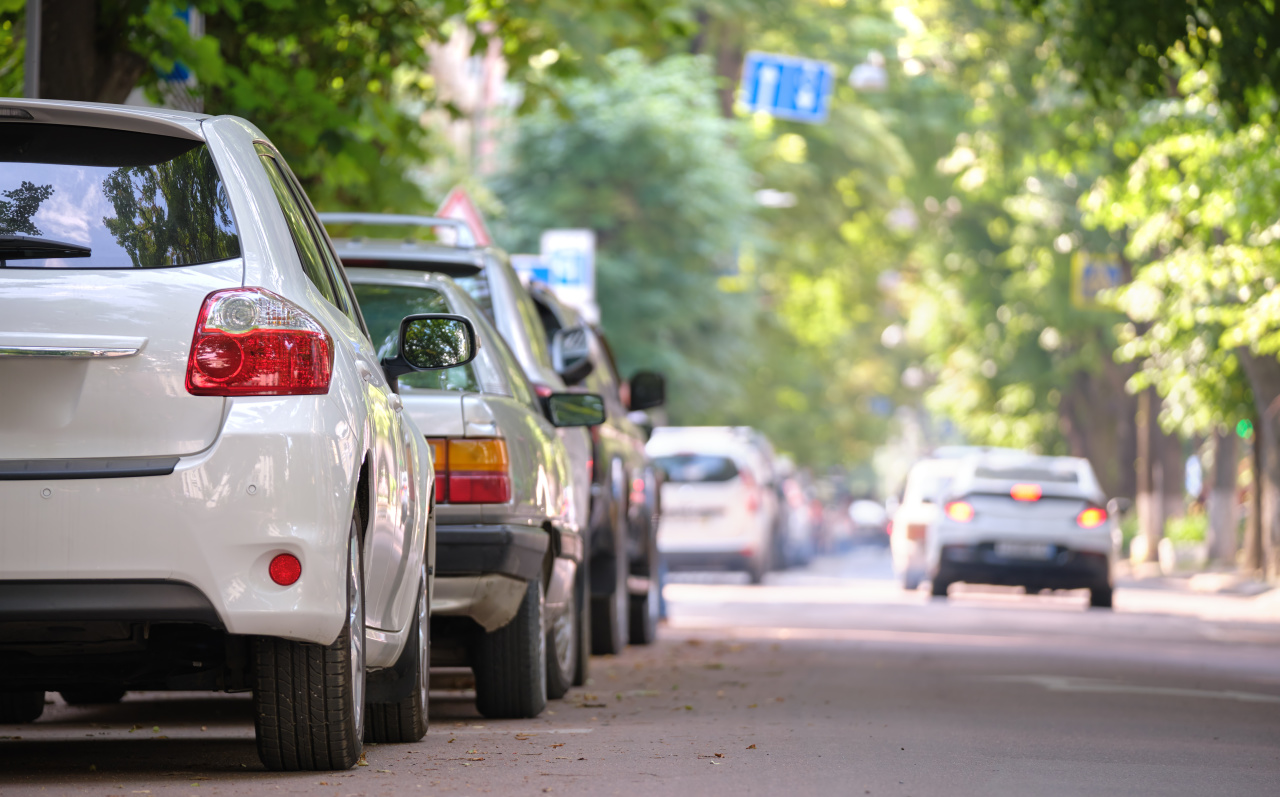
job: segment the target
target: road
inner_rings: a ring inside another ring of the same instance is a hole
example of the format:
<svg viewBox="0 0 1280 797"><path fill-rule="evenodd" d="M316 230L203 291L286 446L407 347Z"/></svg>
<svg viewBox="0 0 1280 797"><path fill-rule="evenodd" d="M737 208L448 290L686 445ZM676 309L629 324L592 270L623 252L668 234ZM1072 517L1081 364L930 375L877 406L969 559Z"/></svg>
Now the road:
<svg viewBox="0 0 1280 797"><path fill-rule="evenodd" d="M84 708L53 705L35 726L0 726L0 795L174 795L313 794L340 797L387 795L559 794L792 795L1255 795L1280 793L1280 601L1271 592L1261 596L1195 595L1177 588L1132 586L1117 590L1115 613L1086 609L1079 595L1025 596L1006 591L963 591L944 603L894 586L883 552L863 550L820 560L804 571L772 575L764 586L752 587L725 576L687 576L666 587L671 616L656 646L592 661L592 684L557 702L537 721L494 722L476 716L465 691L433 691L431 732L420 744L368 746L365 765L343 773L265 773L255 757L249 708L244 696L132 694L119 706Z"/></svg>

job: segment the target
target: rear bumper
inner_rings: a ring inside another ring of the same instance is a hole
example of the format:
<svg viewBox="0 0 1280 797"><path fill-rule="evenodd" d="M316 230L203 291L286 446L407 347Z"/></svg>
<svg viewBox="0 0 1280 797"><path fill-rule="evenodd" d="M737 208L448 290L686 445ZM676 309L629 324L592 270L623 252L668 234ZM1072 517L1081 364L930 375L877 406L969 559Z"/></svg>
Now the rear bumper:
<svg viewBox="0 0 1280 797"><path fill-rule="evenodd" d="M536 527L476 525L437 526L436 535L436 573L439 577L493 574L512 577L527 581L541 574L546 554L552 542L551 535L546 530Z"/></svg>
<svg viewBox="0 0 1280 797"><path fill-rule="evenodd" d="M174 581L119 580L115 581L18 581L0 582L0 622L54 623L59 622L141 622L196 623L220 630L223 626L215 607L201 591L192 585Z"/></svg>
<svg viewBox="0 0 1280 797"><path fill-rule="evenodd" d="M326 396L234 399L215 445L200 454L181 458L168 474L112 477L0 479L0 589L24 591L31 582L46 584L4 617L26 622L25 610L71 613L78 611L76 601L102 588L101 605L129 611L118 620L141 623L167 620L173 602L195 604L197 593L213 611L212 625L234 635L265 635L326 644L334 640L346 619L346 554L360 444L345 412ZM292 553L303 563L302 578L289 588L276 585L267 574L270 560L279 553ZM142 583L170 585L154 592L137 586ZM128 595L148 597L130 604ZM342 437L329 432L346 428Z"/></svg>
<svg viewBox="0 0 1280 797"><path fill-rule="evenodd" d="M757 555L746 555L740 552L724 551L679 551L660 554L669 571L697 571L706 570L729 571L750 571Z"/></svg>
<svg viewBox="0 0 1280 797"><path fill-rule="evenodd" d="M954 544L943 546L935 580L1052 589L1102 588L1110 585L1110 570L1109 557L1101 553L1060 548L1056 556L1048 562L1002 559L996 556L990 544L970 545Z"/></svg>

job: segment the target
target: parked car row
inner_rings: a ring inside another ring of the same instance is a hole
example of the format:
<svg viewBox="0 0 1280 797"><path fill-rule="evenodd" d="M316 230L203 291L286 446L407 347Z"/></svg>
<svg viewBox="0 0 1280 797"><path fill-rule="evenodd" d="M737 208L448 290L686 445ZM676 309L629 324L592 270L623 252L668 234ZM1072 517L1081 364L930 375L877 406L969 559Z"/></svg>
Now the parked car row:
<svg viewBox="0 0 1280 797"><path fill-rule="evenodd" d="M621 379L603 335L545 290L523 286L500 249L476 246L458 222L423 217L316 213L294 175L261 131L241 119L85 103L3 99L0 115L0 273L0 722L34 721L53 690L70 703L113 702L130 689L252 691L259 755L271 770L342 769L356 763L364 741L407 742L426 734L430 667L465 666L474 672L477 709L488 717L532 717L587 677L588 655L653 641L657 622L659 478L633 414L664 402L664 380L652 372Z"/></svg>

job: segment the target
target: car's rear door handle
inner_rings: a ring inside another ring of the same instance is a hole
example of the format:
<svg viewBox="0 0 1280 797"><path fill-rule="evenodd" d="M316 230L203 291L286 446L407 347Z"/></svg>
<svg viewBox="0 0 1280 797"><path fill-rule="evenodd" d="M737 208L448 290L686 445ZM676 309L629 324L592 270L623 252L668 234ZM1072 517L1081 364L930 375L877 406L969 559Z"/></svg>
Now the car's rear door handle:
<svg viewBox="0 0 1280 797"><path fill-rule="evenodd" d="M363 381L372 383L374 380L374 375L371 369L362 362L357 362L357 371L360 377Z"/></svg>
<svg viewBox="0 0 1280 797"><path fill-rule="evenodd" d="M403 403L400 396L394 393L388 395L388 402L394 411L399 412L403 410Z"/></svg>

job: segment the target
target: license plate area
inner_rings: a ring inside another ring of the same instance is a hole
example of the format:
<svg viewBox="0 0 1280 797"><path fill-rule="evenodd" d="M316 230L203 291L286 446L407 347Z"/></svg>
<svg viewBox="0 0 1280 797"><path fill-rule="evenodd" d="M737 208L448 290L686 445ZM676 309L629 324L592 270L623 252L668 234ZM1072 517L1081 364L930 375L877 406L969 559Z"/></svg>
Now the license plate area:
<svg viewBox="0 0 1280 797"><path fill-rule="evenodd" d="M1002 559L1043 562L1052 560L1056 554L1056 546L1036 543L1001 542L994 545L993 551L996 556Z"/></svg>

